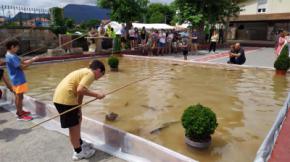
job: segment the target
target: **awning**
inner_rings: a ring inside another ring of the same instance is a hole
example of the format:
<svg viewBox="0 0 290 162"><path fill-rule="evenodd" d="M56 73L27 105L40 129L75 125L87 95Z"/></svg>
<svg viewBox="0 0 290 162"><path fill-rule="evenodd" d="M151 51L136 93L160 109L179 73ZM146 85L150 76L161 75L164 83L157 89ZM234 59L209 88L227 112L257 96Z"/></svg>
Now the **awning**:
<svg viewBox="0 0 290 162"><path fill-rule="evenodd" d="M280 20L285 21L287 20L290 21L290 13L276 13L274 14L262 14L246 15L241 15L235 18L231 18L230 22L237 22L254 21L282 21Z"/></svg>

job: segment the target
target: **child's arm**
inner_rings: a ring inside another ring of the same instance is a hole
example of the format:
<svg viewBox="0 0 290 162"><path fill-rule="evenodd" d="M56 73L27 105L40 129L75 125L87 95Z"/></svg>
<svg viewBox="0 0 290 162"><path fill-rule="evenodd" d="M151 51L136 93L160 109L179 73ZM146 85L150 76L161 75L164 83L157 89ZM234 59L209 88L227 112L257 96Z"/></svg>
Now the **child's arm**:
<svg viewBox="0 0 290 162"><path fill-rule="evenodd" d="M39 56L35 56L37 57L33 57L32 59L23 61L21 63L20 68L23 70L29 66L34 62L39 59Z"/></svg>
<svg viewBox="0 0 290 162"><path fill-rule="evenodd" d="M5 84L10 91L13 92L12 86L8 80L4 74L2 78Z"/></svg>
<svg viewBox="0 0 290 162"><path fill-rule="evenodd" d="M78 85L77 90L77 95L80 96L79 98L80 99L82 95L83 96L89 96L94 97L98 99L101 99L105 97L105 94L99 93L92 91L81 85ZM79 103L81 102L79 101L78 101Z"/></svg>

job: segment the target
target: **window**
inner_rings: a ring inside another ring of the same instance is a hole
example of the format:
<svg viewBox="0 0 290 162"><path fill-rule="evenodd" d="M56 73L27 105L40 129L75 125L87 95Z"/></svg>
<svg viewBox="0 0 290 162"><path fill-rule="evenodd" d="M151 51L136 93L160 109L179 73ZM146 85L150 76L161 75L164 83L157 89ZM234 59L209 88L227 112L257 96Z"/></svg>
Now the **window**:
<svg viewBox="0 0 290 162"><path fill-rule="evenodd" d="M266 8L258 8L258 13L265 13L266 12Z"/></svg>
<svg viewBox="0 0 290 162"><path fill-rule="evenodd" d="M265 13L266 12L267 4L267 0L257 0L257 9L258 13Z"/></svg>

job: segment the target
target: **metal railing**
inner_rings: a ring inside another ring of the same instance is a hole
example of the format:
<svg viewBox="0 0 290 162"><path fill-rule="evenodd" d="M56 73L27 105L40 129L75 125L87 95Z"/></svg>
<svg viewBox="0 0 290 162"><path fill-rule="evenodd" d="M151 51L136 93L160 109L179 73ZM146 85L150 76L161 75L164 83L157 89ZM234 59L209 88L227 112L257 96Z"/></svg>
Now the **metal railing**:
<svg viewBox="0 0 290 162"><path fill-rule="evenodd" d="M49 10L40 8L34 8L21 6L9 5L1 5L0 8L1 9L0 14L0 26L14 27L17 26L30 26L47 27L49 23L50 19L50 14Z"/></svg>

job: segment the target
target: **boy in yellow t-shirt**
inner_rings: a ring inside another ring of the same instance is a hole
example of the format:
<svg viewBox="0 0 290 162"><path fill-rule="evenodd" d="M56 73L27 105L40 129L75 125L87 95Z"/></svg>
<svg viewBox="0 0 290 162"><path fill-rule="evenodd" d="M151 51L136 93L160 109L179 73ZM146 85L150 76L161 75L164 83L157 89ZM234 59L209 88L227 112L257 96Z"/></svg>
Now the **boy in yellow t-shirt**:
<svg viewBox="0 0 290 162"><path fill-rule="evenodd" d="M105 97L105 94L99 93L89 90L90 85L92 84L94 80L97 80L104 75L105 71L105 67L103 63L97 60L93 60L90 64L88 68L84 68L74 71L69 74L60 82L55 91L53 99L54 104L59 113L63 112L70 109L82 104L83 96L87 96L96 97L97 99L101 99ZM89 158L94 155L95 151L92 147L92 145L87 143L81 139L80 130L81 132L81 109L79 108L74 110L60 116L60 122L62 128L69 128L69 134L71 143L74 148L73 160L78 160L86 158Z"/></svg>

